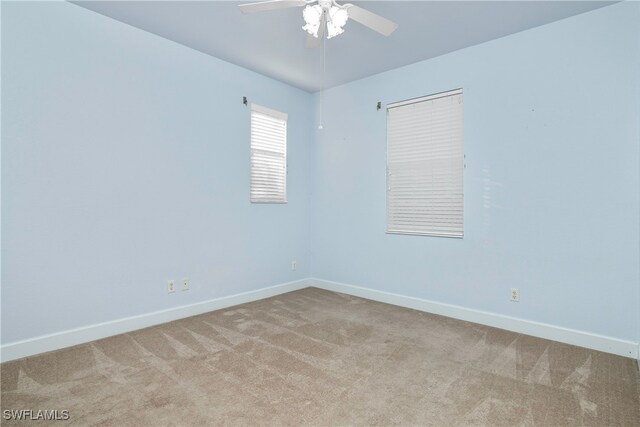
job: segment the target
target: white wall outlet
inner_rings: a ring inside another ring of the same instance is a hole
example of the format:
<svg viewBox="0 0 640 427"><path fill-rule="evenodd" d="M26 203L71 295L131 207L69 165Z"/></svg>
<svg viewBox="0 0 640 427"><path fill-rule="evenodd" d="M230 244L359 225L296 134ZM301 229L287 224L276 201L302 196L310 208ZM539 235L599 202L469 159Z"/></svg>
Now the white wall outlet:
<svg viewBox="0 0 640 427"><path fill-rule="evenodd" d="M296 261L292 261L291 266L291 270L293 271L297 271L297 263Z"/></svg>
<svg viewBox="0 0 640 427"><path fill-rule="evenodd" d="M519 302L520 300L520 293L518 288L511 288L510 291L510 300L513 302Z"/></svg>
<svg viewBox="0 0 640 427"><path fill-rule="evenodd" d="M175 292L176 288L175 287L175 281L173 280L169 280L167 285L167 289L168 293L171 293Z"/></svg>
<svg viewBox="0 0 640 427"><path fill-rule="evenodd" d="M184 278L186 279L182 279L181 284L181 289L182 291L186 291L190 289L189 287L189 283L188 279Z"/></svg>

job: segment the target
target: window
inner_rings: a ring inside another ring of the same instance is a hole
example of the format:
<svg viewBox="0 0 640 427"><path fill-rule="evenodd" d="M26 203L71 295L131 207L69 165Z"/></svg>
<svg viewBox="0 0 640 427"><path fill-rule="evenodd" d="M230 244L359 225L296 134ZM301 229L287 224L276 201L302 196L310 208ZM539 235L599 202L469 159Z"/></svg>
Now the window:
<svg viewBox="0 0 640 427"><path fill-rule="evenodd" d="M254 104L252 104L251 111L251 178L250 199L252 203L286 203L287 147L287 114Z"/></svg>
<svg viewBox="0 0 640 427"><path fill-rule="evenodd" d="M392 104L387 107L387 233L410 234L463 238L463 173L464 165L463 142L463 103L462 90L456 90Z"/></svg>

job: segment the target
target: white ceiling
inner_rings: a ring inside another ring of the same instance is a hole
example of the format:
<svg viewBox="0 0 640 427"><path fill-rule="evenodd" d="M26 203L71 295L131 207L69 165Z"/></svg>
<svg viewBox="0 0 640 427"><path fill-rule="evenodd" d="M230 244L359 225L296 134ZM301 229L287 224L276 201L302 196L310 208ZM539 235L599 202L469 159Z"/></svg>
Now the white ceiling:
<svg viewBox="0 0 640 427"><path fill-rule="evenodd" d="M388 38L351 21L345 26L345 33L326 42L326 72L324 86L331 87L341 84L555 21L614 3L610 1L350 1L398 23L400 28ZM237 8L238 4L256 1L250 0L245 2L229 1L79 1L74 3L115 19L310 92L322 89L322 49L305 49L306 34L302 29L302 7L244 15Z"/></svg>

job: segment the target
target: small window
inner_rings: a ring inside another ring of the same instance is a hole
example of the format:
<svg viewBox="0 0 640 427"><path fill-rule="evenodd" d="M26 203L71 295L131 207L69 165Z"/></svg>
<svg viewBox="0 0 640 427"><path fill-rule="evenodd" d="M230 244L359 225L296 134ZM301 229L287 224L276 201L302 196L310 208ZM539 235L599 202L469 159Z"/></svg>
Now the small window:
<svg viewBox="0 0 640 427"><path fill-rule="evenodd" d="M464 165L463 142L463 104L462 89L387 105L387 233L393 233L463 238L463 173Z"/></svg>
<svg viewBox="0 0 640 427"><path fill-rule="evenodd" d="M252 203L286 203L287 147L287 114L254 104L252 104L251 115L251 178L250 199Z"/></svg>

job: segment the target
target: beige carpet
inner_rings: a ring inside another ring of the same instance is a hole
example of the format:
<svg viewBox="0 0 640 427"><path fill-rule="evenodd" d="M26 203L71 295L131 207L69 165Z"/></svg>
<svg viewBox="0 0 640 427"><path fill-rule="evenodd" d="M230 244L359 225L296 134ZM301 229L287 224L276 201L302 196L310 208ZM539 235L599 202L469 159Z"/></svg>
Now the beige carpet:
<svg viewBox="0 0 640 427"><path fill-rule="evenodd" d="M2 409L69 410L70 420L52 423L56 425L290 425L616 425L640 426L639 376L634 360L312 288L263 300L1 365ZM24 424L2 420L2 425Z"/></svg>

